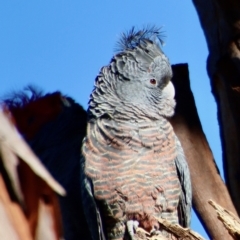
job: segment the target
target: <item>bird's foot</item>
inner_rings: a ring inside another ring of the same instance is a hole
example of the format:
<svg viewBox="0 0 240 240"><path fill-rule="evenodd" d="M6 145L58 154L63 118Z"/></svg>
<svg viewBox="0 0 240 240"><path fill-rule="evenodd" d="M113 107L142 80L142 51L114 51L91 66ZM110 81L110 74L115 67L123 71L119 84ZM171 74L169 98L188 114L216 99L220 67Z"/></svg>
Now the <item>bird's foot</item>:
<svg viewBox="0 0 240 240"><path fill-rule="evenodd" d="M150 232L151 237L152 236L155 236L161 234L161 231L155 228L153 228Z"/></svg>
<svg viewBox="0 0 240 240"><path fill-rule="evenodd" d="M128 220L126 226L127 224L127 230L129 234L131 240L132 240L136 239L134 238L134 234L135 234L137 229L139 225L139 222L135 220Z"/></svg>

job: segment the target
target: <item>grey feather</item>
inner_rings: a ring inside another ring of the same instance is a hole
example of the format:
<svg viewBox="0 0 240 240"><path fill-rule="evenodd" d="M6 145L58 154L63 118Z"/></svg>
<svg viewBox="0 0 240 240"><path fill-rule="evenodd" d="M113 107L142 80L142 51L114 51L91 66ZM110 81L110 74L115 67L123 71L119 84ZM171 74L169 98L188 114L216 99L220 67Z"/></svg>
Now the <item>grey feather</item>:
<svg viewBox="0 0 240 240"><path fill-rule="evenodd" d="M177 157L175 161L182 189L178 211L179 211L179 223L184 227L190 227L191 219L192 198L192 189L190 175L189 169L186 160L181 144L177 137L176 136L177 148Z"/></svg>
<svg viewBox="0 0 240 240"><path fill-rule="evenodd" d="M82 201L85 217L87 221L89 230L90 230L90 234L89 239L85 239L88 240L106 240L103 229L102 221L98 207L93 196L93 189L92 185L91 180L87 178L84 172L85 163L83 158L82 157L80 161L81 167L80 175L81 189L81 193Z"/></svg>
<svg viewBox="0 0 240 240"><path fill-rule="evenodd" d="M99 117L108 114L110 116L117 112L121 113L125 113L130 106L144 113L142 115L148 115L148 117L158 119L160 115L169 117L174 114L175 100L166 98L162 93L165 86L170 82L172 75L171 67L167 58L163 53L157 44L145 38L144 42L141 41L134 49L129 49L115 55L108 66L102 68L95 81L95 87L90 97L88 113L89 111L90 117ZM143 82L147 82L151 79L156 79L158 88L155 88L149 84L149 88L142 88ZM137 115L132 111L136 118L140 118L142 114L136 111Z"/></svg>
<svg viewBox="0 0 240 240"><path fill-rule="evenodd" d="M121 37L117 43L115 48L117 52L121 52L126 50L133 49L140 45L140 44L144 43L145 40L150 40L156 43L160 46L161 43L161 46L164 42L163 40L164 36L162 32L160 27L152 26L148 25L140 30L138 30L134 27L132 27L129 31L125 32L122 33Z"/></svg>

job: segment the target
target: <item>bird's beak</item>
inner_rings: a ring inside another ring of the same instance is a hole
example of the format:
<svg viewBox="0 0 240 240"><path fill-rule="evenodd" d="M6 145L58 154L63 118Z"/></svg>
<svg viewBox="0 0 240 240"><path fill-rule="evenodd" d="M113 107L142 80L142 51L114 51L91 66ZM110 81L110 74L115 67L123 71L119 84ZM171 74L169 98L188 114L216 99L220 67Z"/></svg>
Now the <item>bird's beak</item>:
<svg viewBox="0 0 240 240"><path fill-rule="evenodd" d="M168 83L164 88L162 92L162 93L170 99L173 99L175 95L175 90L173 85L171 81L168 82Z"/></svg>

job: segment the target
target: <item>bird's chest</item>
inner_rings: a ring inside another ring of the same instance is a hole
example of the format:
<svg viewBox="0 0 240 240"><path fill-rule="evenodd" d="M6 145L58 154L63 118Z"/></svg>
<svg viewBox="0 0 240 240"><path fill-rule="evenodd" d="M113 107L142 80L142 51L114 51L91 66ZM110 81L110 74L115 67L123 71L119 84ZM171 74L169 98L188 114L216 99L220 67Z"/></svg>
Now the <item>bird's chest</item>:
<svg viewBox="0 0 240 240"><path fill-rule="evenodd" d="M166 121L155 123L144 123L136 125L130 123L125 125L117 124L93 126L89 126L88 133L89 133L83 148L83 153L86 160L86 167L85 169L86 175L92 179L94 187L94 194L97 199L101 200L105 200L110 203L118 201L124 201L133 202L140 199L145 199L150 197L156 201L160 193L164 193L165 198L171 198L170 193L167 189L171 188L179 188L179 182L177 176L176 169L174 161L176 157L175 137L171 125Z"/></svg>

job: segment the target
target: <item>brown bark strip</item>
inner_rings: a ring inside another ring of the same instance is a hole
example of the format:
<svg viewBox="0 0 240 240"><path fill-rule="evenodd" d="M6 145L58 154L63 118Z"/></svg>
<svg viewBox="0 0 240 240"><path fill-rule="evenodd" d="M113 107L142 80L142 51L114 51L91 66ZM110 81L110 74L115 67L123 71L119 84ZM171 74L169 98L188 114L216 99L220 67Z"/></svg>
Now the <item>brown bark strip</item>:
<svg viewBox="0 0 240 240"><path fill-rule="evenodd" d="M17 203L12 201L10 198L5 185L2 175L0 175L0 227L0 239L19 239L32 240L32 238L29 227L28 226L27 220L21 208Z"/></svg>
<svg viewBox="0 0 240 240"><path fill-rule="evenodd" d="M226 240L228 239L232 239L228 232L223 228L221 223L216 221L216 213L214 213L208 203L208 199L212 199L233 212L237 213L233 205L227 189L220 176L207 141L202 129L195 104L195 102L190 87L188 68L187 64L173 65L173 70L174 76L172 80L176 91L176 100L177 104L176 109L176 113L171 122L178 137L183 147L188 163L190 169L193 192L193 206L210 237L217 240L222 239Z"/></svg>

